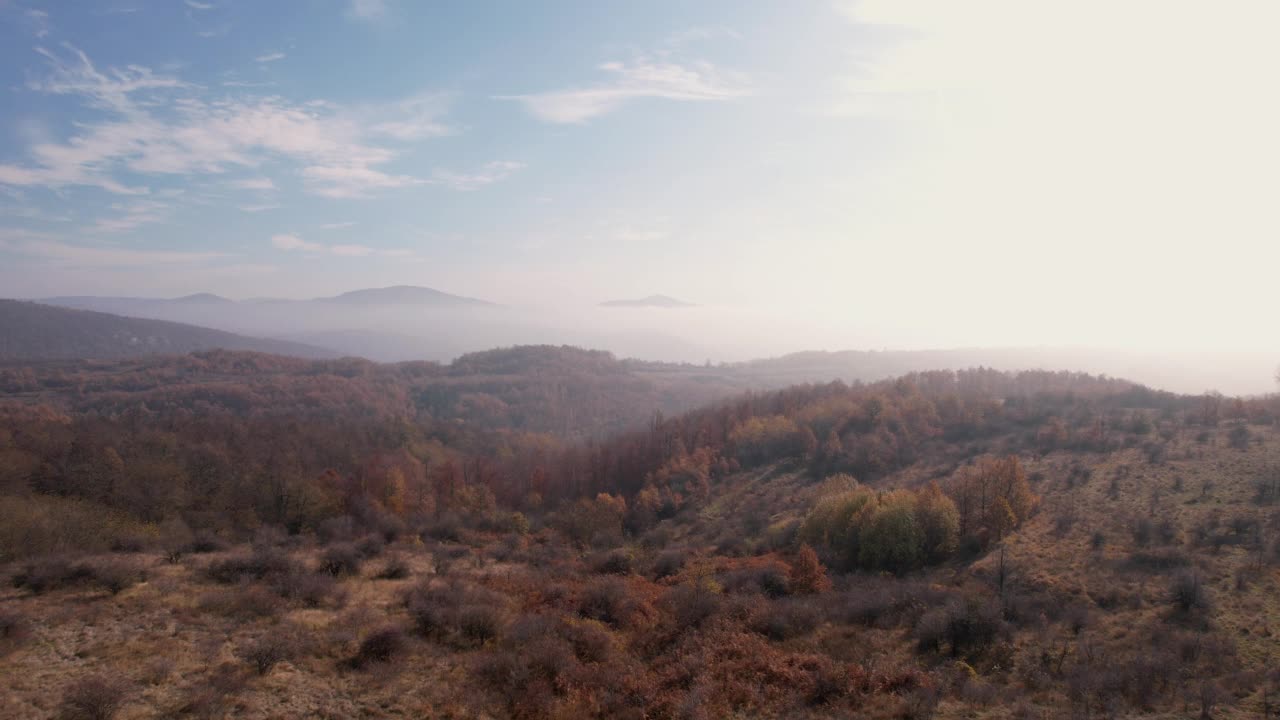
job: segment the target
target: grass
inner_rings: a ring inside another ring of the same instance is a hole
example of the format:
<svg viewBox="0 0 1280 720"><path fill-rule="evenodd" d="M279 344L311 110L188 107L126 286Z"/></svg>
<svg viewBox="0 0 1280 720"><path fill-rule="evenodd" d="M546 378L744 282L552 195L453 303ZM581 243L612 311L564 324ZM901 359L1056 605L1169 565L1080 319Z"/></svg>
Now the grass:
<svg viewBox="0 0 1280 720"><path fill-rule="evenodd" d="M813 698L738 713L818 717L840 713L841 662L871 667L871 682L892 685L918 673L972 686L943 696L935 717L1014 717L1013 696L1032 717L1056 717L1070 705L1063 681L1036 677L1030 670L1060 656L1068 668L1095 644L1117 656L1144 651L1154 638L1217 638L1233 648L1222 672L1280 666L1280 569L1269 565L1239 586L1235 573L1252 561L1245 546L1194 547L1185 541L1191 528L1214 514L1254 513L1273 523L1280 506L1254 506L1252 479L1280 465L1280 438L1269 429L1253 429L1263 440L1246 451L1198 443L1190 430L1175 438L1167 464L1149 465L1141 448L1100 455L1056 452L1026 461L1044 497L1041 511L1005 543L1006 576L1027 603L1009 633L959 667L957 659L916 652L914 632L926 608L889 597L856 621L847 616L853 598L870 598L875 588L908 588L931 607L982 588L992 588L1000 569L994 552L967 565L957 561L905 581L864 576L836 577L836 590L808 601L763 600L750 583L725 589L720 580L777 561L775 556L728 558L709 553L716 540L755 507L767 510L762 531L804 512L814 483L797 471L766 468L713 484L714 500L700 516L667 520L672 546L688 547L687 563L672 563L668 576L655 583L649 569L663 547L637 558L632 574L595 575L588 555L570 551L543 567L516 560L454 563L447 578L435 577L432 550L407 537L387 546L385 559L370 560L365 574L333 576L346 601L314 607L290 599L263 615L219 613L201 604L207 593L240 592L242 582L271 591L269 578L216 582L207 568L252 556L245 544L168 563L161 549L144 549L127 557L142 570L141 581L113 595L99 587L73 585L36 594L7 582L0 588L0 607L23 622L23 638L0 655L0 717L52 717L59 711L60 689L95 675L118 677L130 690L116 718L183 715L183 709L212 708L246 718L325 716L505 716L509 702L476 679L483 660L518 647L515 625L465 636L459 610L457 638L418 637L404 597L411 588L456 582L497 595L514 620L543 615L598 635L574 666L575 681L598 683L639 676L646 658L670 658L669 652L698 652L706 638L722 638L730 655L708 678L727 684L745 670L783 673ZM1133 569L1134 554L1165 551L1158 539L1140 549L1130 529L1133 518L1149 516L1158 491L1158 515L1174 519L1183 534L1175 547L1201 575L1213 602L1208 632L1170 617L1166 591L1179 568ZM667 607L697 608L676 590L706 582L717 606L693 636L670 624ZM1260 715L1262 682L1234 687L1213 717L1254 717ZM860 713L900 715L908 698L927 699L925 689L907 687L858 699ZM585 596L609 584L618 584L634 607L610 608L602 622L579 610ZM323 565L329 549L306 541L285 553L290 566L310 572ZM388 626L408 635L386 658L362 644ZM927 481L942 467L920 465L877 483L885 487ZM668 660L653 673L691 679L687 692L697 692L693 668ZM1150 716L1185 717L1180 700L1160 694ZM779 680L764 696L739 686L741 696L782 704L788 681ZM1094 472L1090 482L1067 487L1071 463L1084 459ZM1080 519L1062 535L1055 532L1055 514L1074 507ZM546 696L547 708L574 709L572 691ZM120 560L105 552L76 559L92 565ZM1100 529L1109 540L1099 551L1090 548L1090 536ZM374 671L354 669L352 657L368 657ZM24 566L13 561L0 570L7 581ZM274 648L265 637L301 640ZM1111 493L1111 481L1121 467L1130 468ZM404 568L377 580L391 561ZM784 665L754 665L765 656Z"/></svg>

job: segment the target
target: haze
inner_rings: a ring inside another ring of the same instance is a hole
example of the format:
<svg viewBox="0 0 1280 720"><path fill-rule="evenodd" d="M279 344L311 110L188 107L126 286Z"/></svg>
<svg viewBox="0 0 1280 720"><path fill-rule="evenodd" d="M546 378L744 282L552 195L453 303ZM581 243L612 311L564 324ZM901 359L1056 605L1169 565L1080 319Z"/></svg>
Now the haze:
<svg viewBox="0 0 1280 720"><path fill-rule="evenodd" d="M1121 374L1182 391L1266 392L1280 347L1271 328L1278 223L1271 198L1280 151L1275 6L1266 2L1184 3L1023 2L677 3L603 9L580 3L450 7L367 1L297 13L277 4L143 3L97 8L11 2L0 5L0 71L7 96L0 118L0 295L170 297L206 291L234 298L328 296L359 288L412 284L501 303L505 310L476 317L198 312L170 318L284 338L344 331L408 336L431 358L518 342L570 342L651 359L733 361L815 349L1051 348L1102 360L1047 364ZM679 309L599 308L598 303L658 293L698 305Z"/></svg>

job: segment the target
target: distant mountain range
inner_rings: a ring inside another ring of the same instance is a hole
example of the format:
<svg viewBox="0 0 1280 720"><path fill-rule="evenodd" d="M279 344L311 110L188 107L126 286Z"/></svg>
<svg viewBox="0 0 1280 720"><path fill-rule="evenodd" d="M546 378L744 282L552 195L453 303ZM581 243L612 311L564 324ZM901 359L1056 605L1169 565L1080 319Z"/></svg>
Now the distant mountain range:
<svg viewBox="0 0 1280 720"><path fill-rule="evenodd" d="M99 296L64 296L41 299L37 302L66 307L128 314L135 312L159 309L168 306L192 306L199 305L220 306L237 304L246 305L261 303L283 303L298 304L311 303L340 304L356 306L486 307L499 307L493 303L478 299L454 295L430 288L417 286L393 286L384 288L359 289L334 296L302 300L261 298L239 301L208 293L199 293L176 298L142 298Z"/></svg>
<svg viewBox="0 0 1280 720"><path fill-rule="evenodd" d="M113 359L161 354L179 354L212 349L242 350L317 359L337 357L338 353L326 349L294 342L250 337L197 326L158 320L134 318L14 300L0 300L0 360L75 359Z"/></svg>
<svg viewBox="0 0 1280 720"><path fill-rule="evenodd" d="M599 304L604 307L637 307L670 308L695 307L695 305L666 295L657 294L637 299L623 299L606 301Z"/></svg>

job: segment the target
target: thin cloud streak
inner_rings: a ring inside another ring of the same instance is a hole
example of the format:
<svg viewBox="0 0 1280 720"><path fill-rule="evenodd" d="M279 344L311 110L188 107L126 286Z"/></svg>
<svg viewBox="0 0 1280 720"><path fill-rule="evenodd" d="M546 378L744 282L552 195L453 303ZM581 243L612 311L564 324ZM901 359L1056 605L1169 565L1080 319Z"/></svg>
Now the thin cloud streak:
<svg viewBox="0 0 1280 720"><path fill-rule="evenodd" d="M742 76L724 74L708 63L682 64L654 61L643 57L632 63L610 62L600 65L599 69L611 74L611 81L584 88L519 95L497 96L497 99L518 101L534 116L545 122L560 124L580 124L613 111L634 100L646 98L655 98L680 101L724 101L751 95L752 89Z"/></svg>

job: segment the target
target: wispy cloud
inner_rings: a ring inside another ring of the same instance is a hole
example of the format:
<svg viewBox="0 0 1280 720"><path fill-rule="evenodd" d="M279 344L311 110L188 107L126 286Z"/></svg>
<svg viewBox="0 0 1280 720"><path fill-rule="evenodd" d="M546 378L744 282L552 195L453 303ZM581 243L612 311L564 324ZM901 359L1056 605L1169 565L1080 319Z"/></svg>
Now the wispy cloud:
<svg viewBox="0 0 1280 720"><path fill-rule="evenodd" d="M319 229L324 230L329 230L340 229L354 226L357 223L348 221L349 222L343 222L323 224L319 226Z"/></svg>
<svg viewBox="0 0 1280 720"><path fill-rule="evenodd" d="M288 251L301 251L313 253L319 253L342 257L367 257L371 256L394 257L409 257L413 255L413 251L406 249L380 249L360 244L338 244L328 245L306 241L294 234L280 234L272 236L271 243L277 249Z"/></svg>
<svg viewBox="0 0 1280 720"><path fill-rule="evenodd" d="M466 179L453 183L386 171L383 166L395 160L404 149L398 145L452 132L441 120L449 102L446 96L422 95L383 105L346 108L323 102L296 103L277 96L208 98L206 89L140 66L99 70L82 51L67 45L63 54L37 49L50 64L51 74L27 84L33 91L80 97L90 107L107 112L107 118L76 123L74 134L64 142L37 141L28 147L29 164L0 164L0 184L49 187L96 186L118 194L146 194L149 188L130 185L119 175L183 175L223 173L236 168L255 168L277 159L293 160L307 190L320 196L340 198L365 197L376 191L425 184L468 185Z"/></svg>
<svg viewBox="0 0 1280 720"><path fill-rule="evenodd" d="M49 13L43 10L35 9L27 9L23 15L26 24L30 27L31 31L37 38L42 39L46 37L50 32L51 28L51 24L49 20Z"/></svg>
<svg viewBox="0 0 1280 720"><path fill-rule="evenodd" d="M275 190L276 186L272 179L265 177L255 177L234 181L230 184L237 189L266 191L264 190Z"/></svg>
<svg viewBox="0 0 1280 720"><path fill-rule="evenodd" d="M565 124L582 123L617 109L630 101L645 98L657 98L681 101L723 101L750 95L751 87L742 75L722 72L709 63L678 64L642 57L632 63L608 62L598 67L610 76L609 80L588 87L531 94L502 96L497 98L518 101L534 116L546 122Z"/></svg>
<svg viewBox="0 0 1280 720"><path fill-rule="evenodd" d="M285 58L286 54L282 52L273 52L267 54L261 55L254 58L255 62L264 63L274 62Z"/></svg>
<svg viewBox="0 0 1280 720"><path fill-rule="evenodd" d="M17 254L58 262L68 265L91 267L152 267L160 265L202 264L228 257L226 253L158 250L143 250L110 246L92 246L72 244L47 235L0 229L0 247Z"/></svg>
<svg viewBox="0 0 1280 720"><path fill-rule="evenodd" d="M193 9L203 11L215 8L214 4L210 3L199 2L195 0L184 0L185 5Z"/></svg>
<svg viewBox="0 0 1280 720"><path fill-rule="evenodd" d="M280 204L272 204L268 203L266 204L256 204L239 206L239 209L245 212L256 213L280 208Z"/></svg>
<svg viewBox="0 0 1280 720"><path fill-rule="evenodd" d="M324 249L322 245L306 242L296 235L288 234L278 234L271 237L271 244L278 249L285 250L294 250L317 251Z"/></svg>
<svg viewBox="0 0 1280 720"><path fill-rule="evenodd" d="M394 104L388 108L379 108L374 114L384 114L392 110L394 118L372 122L370 130L374 133L401 141L409 141L451 135L455 130L444 123L442 119L449 104L449 97L442 94L432 94L411 98Z"/></svg>
<svg viewBox="0 0 1280 720"><path fill-rule="evenodd" d="M104 233L118 233L131 231L141 226L161 222L166 218L169 207L163 203L148 199L142 199L126 203L113 203L110 208L117 213L114 216L100 219L95 222L91 230Z"/></svg>
<svg viewBox="0 0 1280 720"><path fill-rule="evenodd" d="M348 9L348 15L354 18L362 20L375 20L384 17L387 11L387 6L385 0L351 0Z"/></svg>
<svg viewBox="0 0 1280 720"><path fill-rule="evenodd" d="M445 185L455 190L470 191L498 182L508 177L515 172L525 167L523 163L508 161L496 161L488 163L475 172L469 173L457 173L445 170L437 170L433 175L433 182Z"/></svg>

